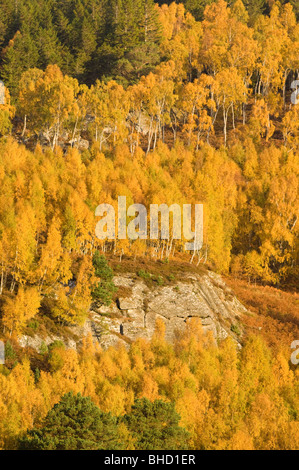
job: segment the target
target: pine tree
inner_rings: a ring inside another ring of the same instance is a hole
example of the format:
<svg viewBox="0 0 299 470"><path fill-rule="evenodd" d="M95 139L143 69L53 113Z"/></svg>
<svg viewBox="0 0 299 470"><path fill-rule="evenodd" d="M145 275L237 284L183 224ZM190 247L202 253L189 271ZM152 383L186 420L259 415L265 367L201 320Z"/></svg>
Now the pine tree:
<svg viewBox="0 0 299 470"><path fill-rule="evenodd" d="M40 429L34 429L28 432L19 442L19 450L114 450L121 449L122 445L119 438L119 432L116 418L109 413L104 413L87 397L83 397L79 394L67 393L60 401L47 415Z"/></svg>
<svg viewBox="0 0 299 470"><path fill-rule="evenodd" d="M266 0L243 0L243 2L249 14L249 20L251 24L255 24L254 23L259 16L264 14L267 10L268 5Z"/></svg>
<svg viewBox="0 0 299 470"><path fill-rule="evenodd" d="M95 276L101 280L97 284L93 289L92 294L93 299L105 305L110 305L112 300L113 295L117 290L113 282L113 271L108 265L106 258L97 251L93 257L93 264L95 271Z"/></svg>
<svg viewBox="0 0 299 470"><path fill-rule="evenodd" d="M19 81L23 73L28 69L36 67L39 59L37 46L29 31L23 32L22 33L18 31L3 52L3 63L1 71L1 74L6 85L9 89L13 97L16 95L18 88Z"/></svg>
<svg viewBox="0 0 299 470"><path fill-rule="evenodd" d="M213 0L185 0L181 3L183 3L188 11L194 16L196 20L200 21L203 19L204 13L206 6L211 4Z"/></svg>
<svg viewBox="0 0 299 470"><path fill-rule="evenodd" d="M176 411L173 404L158 400L151 402L148 399L144 398L135 401L130 413L125 416L124 420L133 437L136 441L135 447L139 450L184 450L188 449L188 441L189 433L183 428L179 426L180 417Z"/></svg>

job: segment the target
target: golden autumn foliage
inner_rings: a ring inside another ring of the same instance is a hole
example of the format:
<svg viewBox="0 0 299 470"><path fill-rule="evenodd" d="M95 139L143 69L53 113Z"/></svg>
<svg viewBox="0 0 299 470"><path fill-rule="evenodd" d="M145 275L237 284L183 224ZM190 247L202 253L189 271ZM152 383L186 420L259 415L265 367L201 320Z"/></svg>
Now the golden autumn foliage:
<svg viewBox="0 0 299 470"><path fill-rule="evenodd" d="M22 287L20 287L15 297L6 297L2 311L2 321L4 329L8 329L9 332L20 333L22 329L37 313L40 306L41 301L41 297L38 291L35 287L30 287L25 289Z"/></svg>
<svg viewBox="0 0 299 470"><path fill-rule="evenodd" d="M239 352L231 339L226 340L216 347L213 339L204 334L199 323L193 319L187 326L186 335L179 334L173 346L165 342L163 323L158 324L153 341L137 340L127 349L121 346L103 351L94 346L90 337L84 340L82 349L78 353L55 345L44 360L45 368L35 380L28 361L24 360L11 371L0 374L1 417L0 434L1 448L13 448L17 440L25 431L38 426L48 411L66 393L70 391L88 396L104 411L119 416L129 412L136 398L145 397L151 400L159 399L174 402L177 410L181 417L180 425L190 431L190 447L196 449L278 449L295 448L297 444L298 420L297 422L299 376L291 369L284 355L274 357L258 337L249 338L243 349Z"/></svg>
<svg viewBox="0 0 299 470"><path fill-rule="evenodd" d="M42 150L38 145L32 154L11 140L3 141L1 165L3 220L0 248L3 259L1 290L12 275L11 290L27 282L39 285L40 290L50 289L58 282L67 283L72 276L68 252L89 254L98 246L94 236L94 208L103 201L116 206L118 194L125 195L129 203L205 203L205 245L198 259L212 264L213 268L226 273L230 268L249 279L276 284L298 274L298 105L287 105L287 87L298 65L295 52L298 44L298 27L293 9L289 4L280 7L274 4L269 15L261 15L252 25L242 1L238 0L230 6L223 0L207 5L202 22L196 21L183 5L174 4L157 7L162 36L160 45L165 60L128 87L113 80L98 80L89 87L62 73L57 65L49 65L44 71L34 68L25 72L20 83L17 104L17 116L25 120L21 137L30 143L34 135L53 150ZM135 257L150 253L168 257L174 248L172 242L150 247L138 240L133 244L118 239L112 246L98 243L103 251L111 250L121 258L129 253ZM83 132L93 145L81 154L74 147L78 146ZM22 232L16 230L16 221L22 225ZM174 251L183 249L177 242Z"/></svg>
<svg viewBox="0 0 299 470"><path fill-rule="evenodd" d="M299 28L295 10L291 5L270 1L267 13L251 18L241 0L230 2L218 0L208 3L199 22L182 4L158 5L145 12L144 37L146 45L140 48L135 34L130 38L136 47L128 53L120 48L122 24L114 33L118 38L113 46L122 57L119 63L107 44L97 48L97 39L84 23L85 48L73 64L65 65L69 58L62 50L63 61L50 61L45 67L37 62L17 70L17 83L11 81L15 50L27 36L18 31L2 53L0 62L11 82L0 111L0 336L13 342L39 321L60 328L85 324L93 301L102 294L101 275L95 275L94 256L106 255L123 269L126 262L132 267L141 259L155 264L158 284L161 264L172 262L196 264L225 275L239 298L252 312L242 320L247 331L240 351L230 338L217 344L195 321L189 322L184 333L178 333L173 345L165 341L165 324L158 322L151 342L140 339L126 348L122 345L103 351L88 337L77 352L55 343L41 353L26 349L11 354L7 367L0 366L0 449L16 448L18 440L26 431L39 426L49 410L69 391L89 396L100 409L117 416L127 414L136 398L174 402L182 424L190 433L190 448L195 449L298 449L299 373L289 362L289 347L299 329L298 296L299 261L299 104L294 102L299 66ZM117 209L119 195L127 197L127 207L134 203L146 205L204 204L204 242L201 250L192 254L185 250L185 240L175 240L172 226L168 240L122 239L116 226L116 240L98 240L95 233L97 205L107 203ZM102 56L116 63L114 74L94 73L86 85L81 80L85 67L95 59L100 69ZM134 440L124 425L121 431L131 450ZM0 41L4 41L5 26L0 17Z"/></svg>
<svg viewBox="0 0 299 470"><path fill-rule="evenodd" d="M96 240L95 229L97 220L94 214L95 208L104 201L111 204L117 209L117 197L125 194L128 206L137 201L144 204L180 204L200 202L204 204L204 247L195 257L195 262L207 263L215 270L225 273L232 272L249 280L278 284L297 277L298 269L298 185L299 171L297 150L286 152L284 147L278 148L272 145L261 149L252 137L246 136L236 140L230 148L216 149L202 142L198 150L191 150L178 141L172 149L158 141L155 150L148 153L141 149L132 157L128 145L117 146L112 156L100 151L96 141L89 151L83 154L71 147L64 155L60 148L42 150L38 145L34 151L30 151L10 138L0 141L1 182L0 233L0 294L13 296L11 302L21 289L36 288L54 317L62 321L82 322L87 314L93 275L91 260L96 249L116 255L121 261L124 256L140 257L147 256L157 259L174 258L184 252L183 242L174 240L153 242L124 240L104 241ZM198 126L200 115L192 118L192 114L185 128L193 140L194 126ZM76 288L71 289L66 285L75 278ZM10 315L6 309L4 326ZM194 136L197 141L198 128Z"/></svg>

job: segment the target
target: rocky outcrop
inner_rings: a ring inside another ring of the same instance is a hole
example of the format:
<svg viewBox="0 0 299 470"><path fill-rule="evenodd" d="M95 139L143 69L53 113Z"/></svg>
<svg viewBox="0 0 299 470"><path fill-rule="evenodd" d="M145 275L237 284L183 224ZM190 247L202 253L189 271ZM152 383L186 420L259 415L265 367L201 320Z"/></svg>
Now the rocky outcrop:
<svg viewBox="0 0 299 470"><path fill-rule="evenodd" d="M39 350L44 342L47 346L56 340L62 340L68 348L76 349L84 337L91 333L96 341L104 348L115 345L120 342L126 345L138 338L152 339L157 319L162 319L165 323L167 341L173 341L177 330L182 331L190 318L198 318L201 322L204 332L211 331L216 341L231 335L238 343L242 334L241 315L247 311L223 281L221 277L212 272L208 272L204 274L186 274L178 281L170 285L161 286L154 284L149 287L145 280L133 274L125 274L114 277L114 283L119 289L119 296L116 302L108 307L103 306L98 308L94 305L90 312L90 318L83 327L73 327L68 329L72 337L67 339L49 335L47 338L24 336L20 339L20 343L23 347L27 346Z"/></svg>
<svg viewBox="0 0 299 470"><path fill-rule="evenodd" d="M232 335L237 341L242 330L239 324L241 314L246 312L245 308L236 298L220 277L210 271L204 275L190 274L180 281L172 285L149 288L142 279L130 274L115 277L114 282L120 289L120 293L124 289L128 293L126 297L119 297L116 303L108 307L95 308L91 313L90 327L95 337L104 348L122 341L127 343L138 338L152 339L155 328L156 320L160 317L166 324L166 339L171 342L174 338L177 330L183 330L189 318L199 318L205 331L211 331L216 340Z"/></svg>

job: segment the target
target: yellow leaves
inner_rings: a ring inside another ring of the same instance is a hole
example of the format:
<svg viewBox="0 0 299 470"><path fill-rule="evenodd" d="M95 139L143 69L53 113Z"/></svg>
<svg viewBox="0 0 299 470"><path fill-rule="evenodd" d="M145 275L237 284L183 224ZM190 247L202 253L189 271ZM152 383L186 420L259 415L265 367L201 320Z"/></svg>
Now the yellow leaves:
<svg viewBox="0 0 299 470"><path fill-rule="evenodd" d="M85 361L93 361L95 358L95 354L100 351L99 350L99 346L98 344L94 344L92 334L90 333L85 337L83 338L82 343L82 348L81 350L82 360L85 364Z"/></svg>
<svg viewBox="0 0 299 470"><path fill-rule="evenodd" d="M142 371L144 367L151 368L154 364L155 356L152 350L149 342L143 339L139 339L135 342L134 342L130 350L130 354L132 363L134 367L138 370Z"/></svg>
<svg viewBox="0 0 299 470"><path fill-rule="evenodd" d="M268 106L264 99L259 99L255 104L253 108L252 114L250 118L250 126L255 135L259 135L266 138L266 142L271 138L275 130L275 127L273 123L270 118L270 114Z"/></svg>
<svg viewBox="0 0 299 470"><path fill-rule="evenodd" d="M76 351L71 349L69 350L61 351L62 358L63 362L63 366L60 370L61 376L65 379L73 383L78 387L78 391L82 391L80 382L82 381L80 368Z"/></svg>
<svg viewBox="0 0 299 470"><path fill-rule="evenodd" d="M91 290L94 285L96 281L94 274L94 270L91 257L86 256L81 260L78 272L76 278L76 284L72 291L70 295L70 299L75 303L76 307L82 310L87 312L89 310L92 300L91 294Z"/></svg>
<svg viewBox="0 0 299 470"><path fill-rule="evenodd" d="M88 310L85 309L86 303L82 297L78 299L78 304L77 304L75 295L71 293L71 289L61 286L57 288L52 290L51 295L44 300L45 307L49 309L53 317L60 322L72 325L83 325L86 319Z"/></svg>
<svg viewBox="0 0 299 470"><path fill-rule="evenodd" d="M256 61L257 53L257 44L253 37L253 30L246 25L246 13L242 2L237 2L229 9L227 3L222 0L207 6L203 23L202 58L204 65L211 70L212 74L215 75L225 68L237 68L239 73L244 80L248 82L252 73Z"/></svg>
<svg viewBox="0 0 299 470"><path fill-rule="evenodd" d="M64 252L61 242L61 225L60 220L54 217L49 227L47 240L45 244L42 248L41 256L39 264L39 285L41 290L44 287L55 285L58 280L66 284L72 276L70 269L71 260Z"/></svg>
<svg viewBox="0 0 299 470"><path fill-rule="evenodd" d="M249 338L242 350L238 351L233 341L227 340L218 347L207 340L200 327L200 323L193 320L188 325L185 339L182 334L179 347L165 344L166 349L157 348L157 337L150 342L139 340L133 343L128 351L123 347L110 348L103 352L97 351L92 342L91 336L86 340L82 351L77 352L60 347L51 348L49 361L51 372L42 372L39 382L35 384L29 361L17 365L8 375L0 374L0 446L13 448L19 435L37 424L68 390L88 396L104 411L119 416L129 412L135 398L146 397L152 400L159 399L175 402L176 411L181 415L180 426L185 427L191 434L190 446L196 449L281 449L296 448L298 427L294 417L298 410L298 402L296 392L298 388L298 377L290 370L288 362L280 353L272 364L269 351L259 338ZM130 449L134 445L124 426L120 433ZM192 349L192 360L187 362Z"/></svg>
<svg viewBox="0 0 299 470"><path fill-rule="evenodd" d="M1 166L4 171L5 168L5 174L10 177L17 175L18 172L24 172L25 168L28 163L28 157L29 153L24 147L19 145L12 137L8 137L6 143L2 142L1 147L0 158Z"/></svg>
<svg viewBox="0 0 299 470"><path fill-rule="evenodd" d="M218 103L226 109L232 105L237 105L241 103L246 102L247 93L247 89L242 78L239 73L236 67L232 67L223 70L216 75L214 84L213 85L213 90L217 97Z"/></svg>
<svg viewBox="0 0 299 470"><path fill-rule="evenodd" d="M127 393L120 385L116 384L113 385L106 380L101 384L99 391L99 407L105 412L111 412L114 416L119 416L125 413L126 409L127 401Z"/></svg>
<svg viewBox="0 0 299 470"><path fill-rule="evenodd" d="M63 353L64 355L64 346L60 346L62 347L56 347L52 349L48 360L51 372L53 373L58 371L61 370L64 364Z"/></svg>
<svg viewBox="0 0 299 470"><path fill-rule="evenodd" d="M259 393L273 388L273 384L271 381L271 356L270 352L266 347L261 338L255 336L250 338L241 352L241 360L240 364L241 366L240 380L239 385L244 395L242 398L246 404L246 402L251 403L252 397Z"/></svg>
<svg viewBox="0 0 299 470"><path fill-rule="evenodd" d="M275 283L287 277L292 271L292 266L298 235L297 217L299 208L298 203L298 178L299 172L298 163L292 152L286 154L282 149L272 146L263 150L260 154L257 163L255 155L252 161L248 159L245 164L246 176L250 176L251 182L247 186L248 207L250 216L246 223L248 224L246 229L247 233L253 230L258 241L246 254L244 268L246 273L249 277ZM255 168L253 172L250 167L253 163Z"/></svg>
<svg viewBox="0 0 299 470"><path fill-rule="evenodd" d="M123 87L116 82L112 80L106 84L98 80L95 85L91 87L87 94L87 109L94 118L94 124L95 140L100 142L100 150L104 142L110 142L114 146L118 143L123 142L127 135L126 118L130 107L129 98Z"/></svg>
<svg viewBox="0 0 299 470"><path fill-rule="evenodd" d="M260 50L259 53L258 63L257 63L260 75L260 83L263 88L263 95L268 94L270 88L275 92L277 92L279 88L283 87L282 78L283 80L283 72L284 50L289 40L286 29L282 25L279 16L279 10L277 5L274 5L270 13L270 17L261 15L255 26L255 35L259 43Z"/></svg>
<svg viewBox="0 0 299 470"><path fill-rule="evenodd" d="M195 182L197 190L195 194L197 199L204 202L205 206L204 216L205 220L204 228L205 232L204 237L209 253L209 259L215 263L215 269L227 270L229 266L230 256L230 250L225 239L225 234L232 233L237 222L235 215L235 209L238 195L237 191L236 180L240 175L240 170L227 156L225 152L216 152L210 147L206 145L202 147L201 151L204 155L204 162L201 169L196 176Z"/></svg>
<svg viewBox="0 0 299 470"><path fill-rule="evenodd" d="M210 398L208 394L205 390L202 390L197 393L189 389L185 389L183 396L179 398L176 402L176 409L181 417L180 425L188 430L191 434L194 447L196 449L196 440L203 432L205 424L205 420L208 409L209 408Z"/></svg>
<svg viewBox="0 0 299 470"><path fill-rule="evenodd" d="M42 395L35 385L33 375L30 369L30 364L28 360L24 360L22 364L18 364L7 377L1 374L0 383L0 408L1 412L0 431L0 446L9 449L15 449L17 438L28 429L31 429L34 425L39 423L40 419L44 417L47 411L43 399Z"/></svg>
<svg viewBox="0 0 299 470"><path fill-rule="evenodd" d="M168 40L172 38L176 31L181 29L185 15L185 9L183 4L177 4L173 2L169 6L165 4L162 5L159 11L160 15L159 16L160 21L164 29L164 33L163 36Z"/></svg>
<svg viewBox="0 0 299 470"><path fill-rule="evenodd" d="M78 188L78 184L79 184L81 180L84 180L86 169L85 165L83 164L81 155L79 151L75 148L71 148L67 153L65 157L65 168L66 172L65 176L67 182L73 186L74 188ZM80 194L83 199L87 198L86 188Z"/></svg>
<svg viewBox="0 0 299 470"><path fill-rule="evenodd" d="M173 73L175 69L175 65L173 61L171 61L157 67L155 74L151 73L146 77L142 77L140 82L146 91L144 103L144 108L151 119L151 126L152 128L154 117L156 122L156 127L155 131L157 134L157 126L161 125L163 126L170 123L170 111L175 101L174 88L175 84L173 80Z"/></svg>
<svg viewBox="0 0 299 470"><path fill-rule="evenodd" d="M244 164L244 174L245 178L249 179L253 179L255 178L258 167L258 157L257 152L252 142L249 138L246 144L246 160Z"/></svg>
<svg viewBox="0 0 299 470"><path fill-rule="evenodd" d="M142 378L142 388L141 390L140 397L149 399L151 402L160 398L159 392L159 388L157 383L153 378L151 374L147 373L145 373Z"/></svg>
<svg viewBox="0 0 299 470"><path fill-rule="evenodd" d="M45 72L42 80L40 79L37 85L45 94L45 96L48 100L49 114L59 118L61 116L65 119L67 118L74 105L74 96L79 92L79 86L77 80L74 79L63 74L57 65L49 65Z"/></svg>
<svg viewBox="0 0 299 470"><path fill-rule="evenodd" d="M264 279L268 278L269 281L271 281L271 276L269 279L267 272L264 260L262 255L254 250L246 253L243 263L243 272L249 281L253 280L255 281L258 279Z"/></svg>
<svg viewBox="0 0 299 470"><path fill-rule="evenodd" d="M182 111L186 113L187 118L186 123L183 127L183 131L188 135L188 140L189 146L192 142L192 137L194 138L198 148L200 138L206 136L209 132L213 133L213 122L207 111L208 107L215 110L215 102L209 99L210 91L208 77L201 76L201 79L189 83L183 87L180 98ZM195 136L193 136L195 132Z"/></svg>
<svg viewBox="0 0 299 470"><path fill-rule="evenodd" d="M299 150L299 105L293 105L291 110L286 113L282 121L283 129L283 136L286 144L288 148L295 149Z"/></svg>
<svg viewBox="0 0 299 470"><path fill-rule="evenodd" d="M280 387L283 389L289 388L290 390L293 388L294 382L294 375L292 371L290 370L288 361L282 353L278 353L277 357L274 360L273 368L276 382L278 387Z"/></svg>
<svg viewBox="0 0 299 470"><path fill-rule="evenodd" d="M20 287L16 296L7 297L5 303L3 307L3 312L2 323L9 331L17 334L21 332L22 328L26 325L26 323L36 315L40 306L41 298L37 288L35 287L26 288Z"/></svg>
<svg viewBox="0 0 299 470"><path fill-rule="evenodd" d="M296 28L297 23L296 20L296 16L293 7L291 4L292 3L288 3L283 5L280 13L280 20L284 28L288 30L289 32L293 33Z"/></svg>
<svg viewBox="0 0 299 470"><path fill-rule="evenodd" d="M247 430L238 430L233 436L230 442L229 449L232 450L254 450L254 446L252 438Z"/></svg>
<svg viewBox="0 0 299 470"><path fill-rule="evenodd" d="M174 345L176 353L184 362L188 362L190 364L196 364L199 359L199 355L202 353L205 340L201 323L201 319L193 319L188 320L185 331L177 332L176 340Z"/></svg>
<svg viewBox="0 0 299 470"><path fill-rule="evenodd" d="M104 376L110 379L112 379L116 378L119 372L119 370L113 359L112 355L107 352L105 352L101 355L99 363L100 367L100 368Z"/></svg>
<svg viewBox="0 0 299 470"><path fill-rule="evenodd" d="M51 279L54 274L54 281L58 273L59 260L62 255L63 250L61 245L60 222L58 219L54 218L52 221L48 231L48 235L46 244L42 249L42 253L40 263L40 268L41 274L43 277L46 272L48 277Z"/></svg>
<svg viewBox="0 0 299 470"><path fill-rule="evenodd" d="M23 284L34 279L34 267L36 243L37 222L35 213L28 202L22 199L16 208L17 210L17 224L14 228L14 241L12 244L15 250L13 273L15 280Z"/></svg>
<svg viewBox="0 0 299 470"><path fill-rule="evenodd" d="M161 47L162 53L169 59L175 62L174 76L179 82L186 78L191 76L192 69L200 69L199 58L200 43L202 32L201 24L194 19L190 13L185 12L183 4L172 3L170 6L162 5L159 11L159 17L163 30L163 37Z"/></svg>
<svg viewBox="0 0 299 470"><path fill-rule="evenodd" d="M163 341L165 338L165 333L166 329L165 322L161 319L157 319L156 322L154 335L154 339L158 341Z"/></svg>
<svg viewBox="0 0 299 470"><path fill-rule="evenodd" d="M21 113L29 118L29 126L32 131L43 129L46 133L48 140L51 141L53 149L58 144L60 133L64 123L69 117L71 113L77 114L78 110L78 106L75 98L79 92L79 84L76 80L63 74L57 65L49 65L44 72L36 69L30 70L22 76L19 98Z"/></svg>
<svg viewBox="0 0 299 470"><path fill-rule="evenodd" d="M48 375L42 379L46 382L49 380L51 395L54 396L55 401L59 401L59 398L70 391L83 394L85 383L84 375L79 363L79 358L76 351L70 349L58 348L57 347L51 351L50 362L52 372L52 376Z"/></svg>
<svg viewBox="0 0 299 470"><path fill-rule="evenodd" d="M248 417L248 425L255 445L255 449L272 450L276 449L279 446L280 436L287 432L287 424L288 420L287 413L287 409L284 405L282 400L278 398L275 400L271 400L270 396L263 393L257 395L255 400L252 406L251 411Z"/></svg>
<svg viewBox="0 0 299 470"><path fill-rule="evenodd" d="M22 75L22 79L20 80L19 93L19 110L24 116L28 114L29 116L35 113L35 107L37 98L36 96L37 88L36 90L38 81L42 79L43 75L43 71L35 68L34 68L27 71Z"/></svg>

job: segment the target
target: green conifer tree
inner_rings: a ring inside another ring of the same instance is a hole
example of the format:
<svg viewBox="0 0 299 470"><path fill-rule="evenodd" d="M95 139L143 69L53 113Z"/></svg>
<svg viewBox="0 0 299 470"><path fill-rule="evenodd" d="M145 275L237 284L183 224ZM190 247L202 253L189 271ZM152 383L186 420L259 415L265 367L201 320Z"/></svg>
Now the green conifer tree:
<svg viewBox="0 0 299 470"><path fill-rule="evenodd" d="M65 395L61 400L47 415L40 429L35 428L27 433L19 442L19 450L26 450L115 450L123 448L119 436L117 419L109 413L104 413L93 403L89 397L83 397L79 394L75 395L72 392Z"/></svg>

